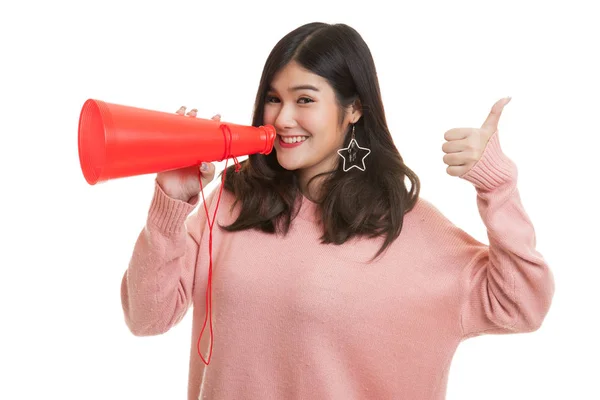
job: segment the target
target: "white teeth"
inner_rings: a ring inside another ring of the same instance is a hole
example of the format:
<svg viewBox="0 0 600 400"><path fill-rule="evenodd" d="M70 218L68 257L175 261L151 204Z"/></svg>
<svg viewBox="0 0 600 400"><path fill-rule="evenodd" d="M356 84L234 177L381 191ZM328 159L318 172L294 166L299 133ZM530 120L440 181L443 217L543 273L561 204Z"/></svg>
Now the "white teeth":
<svg viewBox="0 0 600 400"><path fill-rule="evenodd" d="M300 137L281 137L282 141L285 143L291 144L304 141L308 138L307 137L303 137L299 136Z"/></svg>

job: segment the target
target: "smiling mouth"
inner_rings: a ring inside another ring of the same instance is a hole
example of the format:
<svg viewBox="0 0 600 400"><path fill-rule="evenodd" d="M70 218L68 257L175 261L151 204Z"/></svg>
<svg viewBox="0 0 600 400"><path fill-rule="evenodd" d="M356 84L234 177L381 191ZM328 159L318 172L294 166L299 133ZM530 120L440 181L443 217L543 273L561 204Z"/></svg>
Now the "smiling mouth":
<svg viewBox="0 0 600 400"><path fill-rule="evenodd" d="M303 142L307 140L309 138L306 136L296 136L284 137L280 135L277 135L281 143L290 144L302 143Z"/></svg>

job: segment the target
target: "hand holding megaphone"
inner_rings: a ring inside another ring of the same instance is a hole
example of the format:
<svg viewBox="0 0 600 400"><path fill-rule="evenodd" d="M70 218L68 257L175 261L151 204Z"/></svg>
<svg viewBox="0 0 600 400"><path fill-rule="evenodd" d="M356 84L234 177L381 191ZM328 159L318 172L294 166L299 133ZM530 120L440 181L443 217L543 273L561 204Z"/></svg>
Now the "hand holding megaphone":
<svg viewBox="0 0 600 400"><path fill-rule="evenodd" d="M198 169L200 168L202 183L202 188L207 186L214 178L215 172L215 165L212 163L205 162L200 166L192 166L158 173L156 177L157 182L161 188L169 197L183 201L188 202L200 193L201 189L200 183L198 179ZM187 113L187 118L195 118L198 110L194 109ZM176 113L184 117L186 107L182 106ZM211 119L215 121L220 121L220 115L214 115ZM201 169L204 165L206 170Z"/></svg>

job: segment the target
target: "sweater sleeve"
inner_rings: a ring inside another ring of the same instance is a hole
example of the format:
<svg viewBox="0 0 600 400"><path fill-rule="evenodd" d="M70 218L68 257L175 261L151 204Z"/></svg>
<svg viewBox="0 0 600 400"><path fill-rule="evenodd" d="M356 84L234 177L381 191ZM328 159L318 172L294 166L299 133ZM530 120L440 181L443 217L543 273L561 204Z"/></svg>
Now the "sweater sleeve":
<svg viewBox="0 0 600 400"><path fill-rule="evenodd" d="M536 249L536 240L534 228L522 204L517 187L517 166L502 152L497 131L490 139L482 156L472 168L460 177L472 183L476 189L478 210L487 230L489 246L472 240L464 250L468 260L461 272L461 319L462 339L483 334L499 334L531 332L539 328L549 310L554 293L554 277L542 255Z"/></svg>
<svg viewBox="0 0 600 400"><path fill-rule="evenodd" d="M192 302L195 283L207 284L205 274L195 274L199 245L206 223L206 214L203 204L193 215L189 215L202 198L195 197L192 204L168 197L155 180L154 192L146 222L136 241L128 267L123 276L121 286L121 298L125 321L131 332L137 336L161 335L182 320ZM206 200L210 206L214 191Z"/></svg>

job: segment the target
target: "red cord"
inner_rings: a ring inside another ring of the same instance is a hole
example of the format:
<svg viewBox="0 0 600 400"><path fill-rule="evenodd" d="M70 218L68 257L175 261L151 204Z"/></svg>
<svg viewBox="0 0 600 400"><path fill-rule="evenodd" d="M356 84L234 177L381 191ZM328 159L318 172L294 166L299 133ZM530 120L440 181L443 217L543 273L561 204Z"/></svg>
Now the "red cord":
<svg viewBox="0 0 600 400"><path fill-rule="evenodd" d="M212 222L210 221L202 185L202 176L200 171L199 173L199 177L202 196L207 219L209 223L209 254L210 260L208 276L208 281L206 295L206 311L204 324L198 340L197 348L200 356L206 365L209 365L212 354L213 346L213 335L212 312L212 230L215 220L225 180L227 165L227 159L226 161L222 177L222 182ZM235 156L231 157L231 146L232 134L228 125L222 124L220 127L223 133L225 140L225 151L223 159L233 158L236 167L235 172L239 172L241 166ZM202 336L206 326L207 320L210 314L210 336L211 334L210 350L208 360L205 360L200 351L200 344ZM228 137L226 131L227 131L229 135Z"/></svg>

